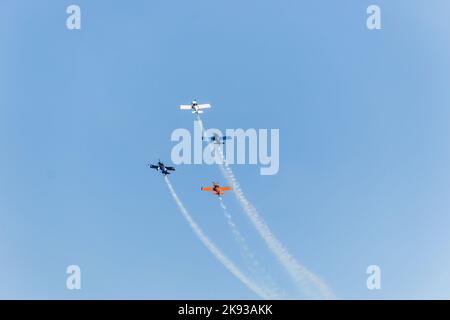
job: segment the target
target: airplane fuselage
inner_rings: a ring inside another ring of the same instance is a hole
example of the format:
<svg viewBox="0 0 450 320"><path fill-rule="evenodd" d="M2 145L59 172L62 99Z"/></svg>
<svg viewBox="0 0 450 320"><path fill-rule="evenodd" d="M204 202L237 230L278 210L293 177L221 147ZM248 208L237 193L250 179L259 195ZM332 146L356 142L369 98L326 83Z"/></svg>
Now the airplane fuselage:
<svg viewBox="0 0 450 320"><path fill-rule="evenodd" d="M216 195L220 196L224 194L225 193L220 190L220 186L218 184L214 184L213 188L213 192L214 191Z"/></svg>
<svg viewBox="0 0 450 320"><path fill-rule="evenodd" d="M159 169L162 173L162 174L166 175L169 174L169 173L164 164L160 163L159 165Z"/></svg>

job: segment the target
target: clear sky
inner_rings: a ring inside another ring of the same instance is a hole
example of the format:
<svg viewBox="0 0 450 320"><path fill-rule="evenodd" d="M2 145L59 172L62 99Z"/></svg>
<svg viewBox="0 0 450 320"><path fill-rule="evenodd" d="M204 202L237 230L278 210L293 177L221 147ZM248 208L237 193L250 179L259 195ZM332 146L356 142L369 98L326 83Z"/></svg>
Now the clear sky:
<svg viewBox="0 0 450 320"><path fill-rule="evenodd" d="M175 128L193 128L192 114L178 110L178 105L196 99L214 105L203 116L207 128L280 128L280 173L261 177L258 165L236 165L232 167L248 197L296 259L323 278L338 298L378 299L403 298L450 298L450 41L450 5L447 0L419 1L330 1L263 0L121 1L1 0L0 11L0 298L169 298L218 298L253 299L258 297L231 275L203 246L180 215L160 175L145 166L159 158L170 162L171 134ZM245 270L216 198L199 190L214 180L225 183L216 166L181 165L170 179L183 202L208 236ZM283 289L291 290L289 281L245 217L232 193L223 198L265 269ZM82 290L66 290L66 266L78 264L82 271ZM366 266L378 264L382 272L382 290L369 291L366 286ZM366 27L366 7L378 3L382 14L382 30L369 31ZM82 8L81 30L66 29L66 6L75 3Z"/></svg>

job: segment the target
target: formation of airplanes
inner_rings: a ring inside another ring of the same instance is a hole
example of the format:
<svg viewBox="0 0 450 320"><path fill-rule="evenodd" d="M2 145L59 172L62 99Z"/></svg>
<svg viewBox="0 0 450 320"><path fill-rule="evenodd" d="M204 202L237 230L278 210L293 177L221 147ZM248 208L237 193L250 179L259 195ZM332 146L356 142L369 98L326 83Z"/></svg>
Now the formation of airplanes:
<svg viewBox="0 0 450 320"><path fill-rule="evenodd" d="M190 105L180 105L180 110L192 110L192 113L197 115L204 112L203 109L207 109L211 108L211 104L200 104L194 99ZM220 196L224 195L226 191L232 190L232 188L227 186L221 188L218 182L213 182L213 187L202 187L201 190L211 192L215 195ZM175 171L176 169L171 166L167 166L160 160L158 160L157 164L148 164L149 168L154 169L157 171L161 172L161 174L165 176L170 174L170 171ZM232 138L228 136L220 136L217 134L212 135L214 136L208 137L202 137L202 140L217 144L225 144L226 139L227 140Z"/></svg>

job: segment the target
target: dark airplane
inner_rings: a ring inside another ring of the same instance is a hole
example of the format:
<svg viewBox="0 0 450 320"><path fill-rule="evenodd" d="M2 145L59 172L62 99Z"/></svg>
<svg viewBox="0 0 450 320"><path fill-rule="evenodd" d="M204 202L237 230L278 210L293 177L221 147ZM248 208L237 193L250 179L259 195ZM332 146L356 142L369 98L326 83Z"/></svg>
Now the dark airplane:
<svg viewBox="0 0 450 320"><path fill-rule="evenodd" d="M154 169L161 172L163 175L167 175L171 173L168 171L175 171L175 168L164 165L164 163L159 160L157 165L149 164L149 167L152 169Z"/></svg>

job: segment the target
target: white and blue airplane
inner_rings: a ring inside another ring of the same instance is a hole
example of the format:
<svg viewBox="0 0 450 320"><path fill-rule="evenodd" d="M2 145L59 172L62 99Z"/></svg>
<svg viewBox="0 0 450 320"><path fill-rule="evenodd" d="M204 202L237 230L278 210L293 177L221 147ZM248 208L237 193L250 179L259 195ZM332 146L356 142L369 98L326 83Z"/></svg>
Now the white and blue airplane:
<svg viewBox="0 0 450 320"><path fill-rule="evenodd" d="M205 141L212 142L216 144L225 144L225 141L231 139L231 137L229 136L220 136L216 133L214 133L213 136L209 137L202 137L202 140Z"/></svg>
<svg viewBox="0 0 450 320"><path fill-rule="evenodd" d="M195 100L189 105L180 105L180 109L183 110L192 110L192 113L199 114L203 113L204 111L200 109L206 109L211 108L211 105L209 104L197 104L199 103Z"/></svg>

